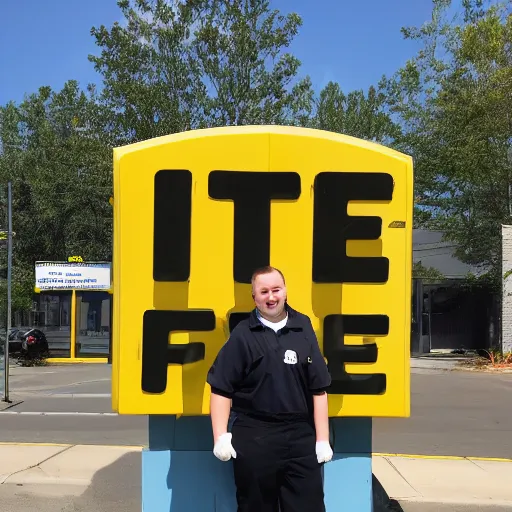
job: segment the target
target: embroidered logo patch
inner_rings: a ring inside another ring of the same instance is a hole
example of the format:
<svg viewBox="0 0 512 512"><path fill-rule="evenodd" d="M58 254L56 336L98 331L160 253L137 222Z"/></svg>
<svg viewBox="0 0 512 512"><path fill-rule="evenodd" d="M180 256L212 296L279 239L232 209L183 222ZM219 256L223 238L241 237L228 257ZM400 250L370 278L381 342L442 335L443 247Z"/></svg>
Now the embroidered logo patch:
<svg viewBox="0 0 512 512"><path fill-rule="evenodd" d="M296 364L297 362L297 355L295 351L291 350L288 350L285 352L284 361L287 364Z"/></svg>

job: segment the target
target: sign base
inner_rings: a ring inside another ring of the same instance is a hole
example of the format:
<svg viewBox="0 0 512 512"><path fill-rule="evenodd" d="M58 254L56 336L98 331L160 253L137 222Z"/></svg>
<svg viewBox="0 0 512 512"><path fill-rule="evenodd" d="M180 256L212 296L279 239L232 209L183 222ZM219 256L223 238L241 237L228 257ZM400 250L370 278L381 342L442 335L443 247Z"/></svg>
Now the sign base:
<svg viewBox="0 0 512 512"><path fill-rule="evenodd" d="M142 512L188 512L192 510L204 512L237 512L236 493L231 462L220 462L212 453L213 444L210 417L185 417L149 415L149 447L142 452ZM324 487L326 512L352 510L360 512L372 512L372 467L371 456L372 418L330 418L331 436L335 453L332 461L324 465Z"/></svg>

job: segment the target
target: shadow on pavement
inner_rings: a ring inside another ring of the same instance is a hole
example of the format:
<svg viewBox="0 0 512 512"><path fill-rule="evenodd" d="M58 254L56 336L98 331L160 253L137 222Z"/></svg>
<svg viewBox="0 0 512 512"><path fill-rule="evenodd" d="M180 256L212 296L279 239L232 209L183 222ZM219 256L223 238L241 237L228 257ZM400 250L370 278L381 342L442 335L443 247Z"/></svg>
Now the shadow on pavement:
<svg viewBox="0 0 512 512"><path fill-rule="evenodd" d="M141 452L132 452L124 455L112 464L96 472L90 485L74 504L74 508L70 508L69 512L141 512ZM63 511L68 512L68 508Z"/></svg>
<svg viewBox="0 0 512 512"><path fill-rule="evenodd" d="M374 512L404 512L399 502L395 500L390 498L383 487L380 482L375 475L372 475L373 497L373 508Z"/></svg>

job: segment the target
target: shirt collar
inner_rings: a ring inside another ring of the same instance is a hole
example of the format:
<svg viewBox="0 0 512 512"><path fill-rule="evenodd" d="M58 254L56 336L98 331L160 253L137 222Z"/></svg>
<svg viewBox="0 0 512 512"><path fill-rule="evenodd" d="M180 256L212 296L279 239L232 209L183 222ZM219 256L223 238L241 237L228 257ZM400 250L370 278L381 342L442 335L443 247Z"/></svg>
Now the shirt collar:
<svg viewBox="0 0 512 512"><path fill-rule="evenodd" d="M290 307L288 303L284 305L288 315L288 319L285 328L296 330L297 329L303 329L297 311ZM261 329L264 327L258 318L256 308L252 310L249 319L249 328L254 330L255 329Z"/></svg>

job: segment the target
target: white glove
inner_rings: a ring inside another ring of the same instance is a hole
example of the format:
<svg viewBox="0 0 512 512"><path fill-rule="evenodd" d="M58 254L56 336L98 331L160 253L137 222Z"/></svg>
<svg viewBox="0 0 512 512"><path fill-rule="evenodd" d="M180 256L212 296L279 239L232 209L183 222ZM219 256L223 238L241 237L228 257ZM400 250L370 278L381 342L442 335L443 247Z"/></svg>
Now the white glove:
<svg viewBox="0 0 512 512"><path fill-rule="evenodd" d="M228 461L231 457L236 458L236 453L231 443L232 435L231 433L225 433L220 436L215 444L213 451L214 455L221 461Z"/></svg>
<svg viewBox="0 0 512 512"><path fill-rule="evenodd" d="M318 463L328 462L332 459L333 455L333 451L328 441L317 441L316 444L316 452Z"/></svg>

